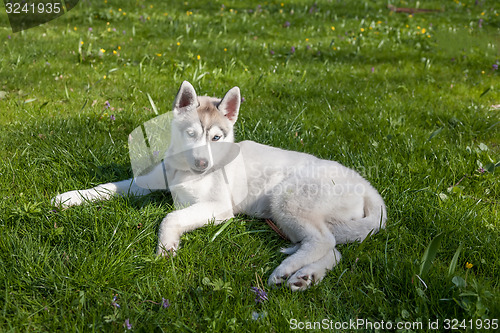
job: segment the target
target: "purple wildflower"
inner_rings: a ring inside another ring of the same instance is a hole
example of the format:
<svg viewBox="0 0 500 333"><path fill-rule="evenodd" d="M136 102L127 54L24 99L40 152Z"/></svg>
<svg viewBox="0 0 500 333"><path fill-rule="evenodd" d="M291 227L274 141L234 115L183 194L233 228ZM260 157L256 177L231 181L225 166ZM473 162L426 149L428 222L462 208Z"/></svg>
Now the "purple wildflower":
<svg viewBox="0 0 500 333"><path fill-rule="evenodd" d="M481 167L481 169L480 167L477 171L482 174L485 172L485 169Z"/></svg>
<svg viewBox="0 0 500 333"><path fill-rule="evenodd" d="M481 28L482 28L483 19L479 19L478 27Z"/></svg>
<svg viewBox="0 0 500 333"><path fill-rule="evenodd" d="M307 50L310 50L311 48L311 46L310 45L306 45Z"/></svg>
<svg viewBox="0 0 500 333"><path fill-rule="evenodd" d="M170 304L168 299L162 298L162 307L166 309L166 308L170 307Z"/></svg>
<svg viewBox="0 0 500 333"><path fill-rule="evenodd" d="M121 32L125 35L126 34L126 30L124 30Z"/></svg>
<svg viewBox="0 0 500 333"><path fill-rule="evenodd" d="M131 326L129 318L127 318L124 323L123 326L124 327L128 330L131 330L132 328L132 324Z"/></svg>
<svg viewBox="0 0 500 333"><path fill-rule="evenodd" d="M241 97L241 103L245 102L245 98L243 97Z"/></svg>
<svg viewBox="0 0 500 333"><path fill-rule="evenodd" d="M11 36L9 35L6 37L9 39L11 39Z"/></svg>
<svg viewBox="0 0 500 333"><path fill-rule="evenodd" d="M111 121L115 121L115 119L116 119L114 115L110 115L110 119Z"/></svg>
<svg viewBox="0 0 500 333"><path fill-rule="evenodd" d="M492 66L493 70L498 70L498 64L493 64Z"/></svg>
<svg viewBox="0 0 500 333"><path fill-rule="evenodd" d="M291 54L295 53L295 48L293 45L290 50Z"/></svg>
<svg viewBox="0 0 500 333"><path fill-rule="evenodd" d="M375 69L373 66L371 69L372 74L373 72L374 74Z"/></svg>
<svg viewBox="0 0 500 333"><path fill-rule="evenodd" d="M105 101L104 105L105 103L104 108L107 109L111 106L110 105L109 101Z"/></svg>
<svg viewBox="0 0 500 333"><path fill-rule="evenodd" d="M316 12L317 4L315 3L310 7L309 12L309 14L312 14Z"/></svg>
<svg viewBox="0 0 500 333"><path fill-rule="evenodd" d="M117 302L116 304L117 296L116 294L113 298L112 305L116 308L120 308L120 306Z"/></svg>
<svg viewBox="0 0 500 333"><path fill-rule="evenodd" d="M268 300L267 293L263 290L257 287L251 287L251 289L256 295L255 302L257 303L261 303Z"/></svg>
<svg viewBox="0 0 500 333"><path fill-rule="evenodd" d="M283 25L284 28L288 28L290 26L290 22L288 21L286 21Z"/></svg>
<svg viewBox="0 0 500 333"><path fill-rule="evenodd" d="M272 50L270 50L270 54L273 55L276 53Z"/></svg>
<svg viewBox="0 0 500 333"><path fill-rule="evenodd" d="M93 30L92 26L91 28L90 26L88 29L89 32L92 32Z"/></svg>

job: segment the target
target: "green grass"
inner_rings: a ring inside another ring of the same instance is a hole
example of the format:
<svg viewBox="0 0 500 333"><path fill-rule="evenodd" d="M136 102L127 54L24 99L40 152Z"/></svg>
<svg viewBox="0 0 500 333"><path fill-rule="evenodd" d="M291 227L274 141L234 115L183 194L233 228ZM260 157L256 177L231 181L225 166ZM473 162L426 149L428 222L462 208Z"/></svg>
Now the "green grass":
<svg viewBox="0 0 500 333"><path fill-rule="evenodd" d="M500 9L495 1L447 1L442 12L409 15L389 12L386 1L317 1L271 1L259 3L206 1L173 2L157 1L118 2L84 1L65 15L42 26L12 35L4 9L0 9L0 268L0 331L123 331L127 318L135 331L288 331L293 319L304 322L353 320L422 322L425 331L429 321L439 320L442 331L445 319L471 320L500 318L499 129L499 109L490 106L500 104L499 65ZM168 112L181 80L189 80L200 94L219 96L236 84L244 95L236 137L303 152L338 161L363 173L385 197L389 216L387 229L361 243L339 246L343 259L320 284L303 293L267 288L269 300L257 305L250 288L266 278L285 256L277 251L286 244L264 222L241 215L211 242L221 226L209 226L185 235L177 257L165 260L154 257L159 222L173 207L169 194L156 194L140 199L124 198L53 212L49 201L55 194L131 177L126 136L136 127L156 116L148 99L149 94L161 113ZM393 1L397 7L443 9L441 1ZM162 299L169 299L170 307L162 308Z"/></svg>

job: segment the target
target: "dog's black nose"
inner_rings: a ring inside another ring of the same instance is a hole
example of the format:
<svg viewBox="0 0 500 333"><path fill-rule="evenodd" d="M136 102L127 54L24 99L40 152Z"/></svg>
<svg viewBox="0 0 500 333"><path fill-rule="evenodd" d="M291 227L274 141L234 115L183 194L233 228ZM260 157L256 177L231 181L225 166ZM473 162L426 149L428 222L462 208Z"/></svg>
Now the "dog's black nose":
<svg viewBox="0 0 500 333"><path fill-rule="evenodd" d="M196 169L197 168L202 170L207 168L208 164L208 160L206 159L196 159L195 162Z"/></svg>

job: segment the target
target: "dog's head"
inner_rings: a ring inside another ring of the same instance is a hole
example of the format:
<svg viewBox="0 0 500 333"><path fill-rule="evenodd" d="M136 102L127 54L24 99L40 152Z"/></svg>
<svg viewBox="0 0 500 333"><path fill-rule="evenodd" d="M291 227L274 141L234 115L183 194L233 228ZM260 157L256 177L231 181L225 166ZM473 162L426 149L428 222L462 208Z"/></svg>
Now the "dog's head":
<svg viewBox="0 0 500 333"><path fill-rule="evenodd" d="M222 155L218 153L214 153L214 149L223 151L229 146L218 143L230 143L234 142L233 128L238 116L241 98L239 87L232 87L221 100L204 96L198 97L192 85L184 80L175 99L173 107L174 119L172 123L171 154L175 152L178 162L195 173L201 174L211 169L214 165L214 155Z"/></svg>

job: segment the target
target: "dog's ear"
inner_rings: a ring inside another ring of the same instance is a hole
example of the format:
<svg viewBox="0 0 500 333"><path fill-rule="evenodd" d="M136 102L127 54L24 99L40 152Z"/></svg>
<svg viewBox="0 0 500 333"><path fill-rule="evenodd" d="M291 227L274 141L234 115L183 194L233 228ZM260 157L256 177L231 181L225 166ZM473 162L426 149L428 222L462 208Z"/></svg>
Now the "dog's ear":
<svg viewBox="0 0 500 333"><path fill-rule="evenodd" d="M219 104L218 109L234 124L237 119L240 106L241 99L240 90L238 87L234 87L228 91L223 98Z"/></svg>
<svg viewBox="0 0 500 333"><path fill-rule="evenodd" d="M173 109L177 112L185 110L191 109L192 106L198 106L198 102L196 93L193 86L189 82L185 81L181 85L178 92L174 102Z"/></svg>

